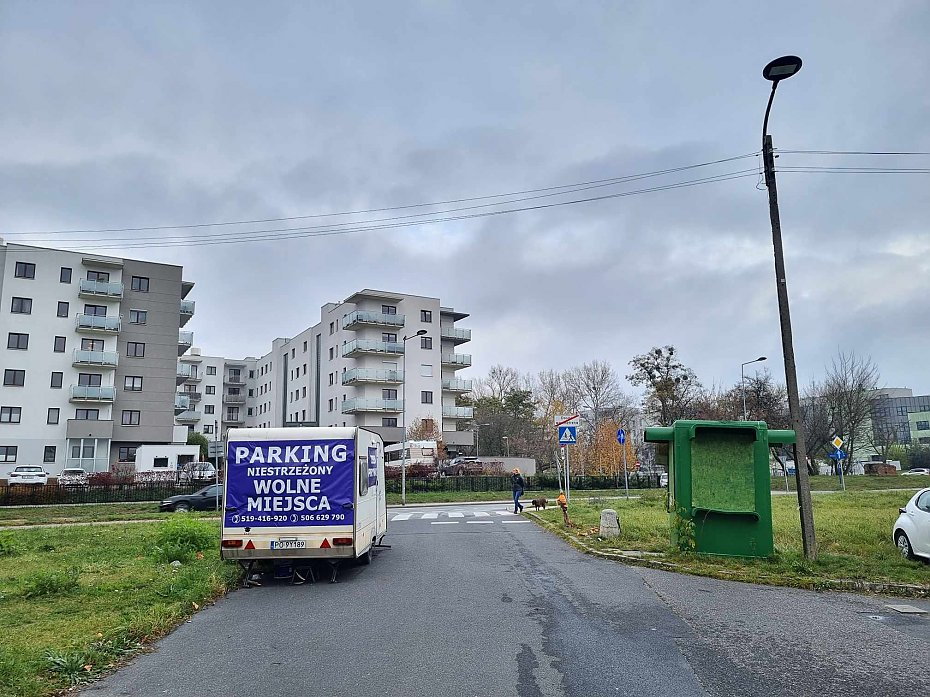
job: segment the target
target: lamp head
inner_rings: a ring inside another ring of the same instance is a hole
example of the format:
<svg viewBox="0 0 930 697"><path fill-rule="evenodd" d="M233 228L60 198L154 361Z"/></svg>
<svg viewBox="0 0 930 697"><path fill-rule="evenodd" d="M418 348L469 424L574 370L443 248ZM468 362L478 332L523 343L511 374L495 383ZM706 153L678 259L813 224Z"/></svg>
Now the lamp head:
<svg viewBox="0 0 930 697"><path fill-rule="evenodd" d="M798 56L788 55L776 59L768 63L763 70L763 77L775 83L783 79L789 78L798 72L802 66L802 61Z"/></svg>

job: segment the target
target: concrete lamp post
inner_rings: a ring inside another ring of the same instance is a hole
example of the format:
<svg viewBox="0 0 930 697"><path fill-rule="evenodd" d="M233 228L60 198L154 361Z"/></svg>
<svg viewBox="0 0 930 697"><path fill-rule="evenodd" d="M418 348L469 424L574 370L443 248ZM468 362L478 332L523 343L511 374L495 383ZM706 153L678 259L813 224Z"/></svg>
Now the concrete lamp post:
<svg viewBox="0 0 930 697"><path fill-rule="evenodd" d="M745 366L751 364L768 360L766 356L761 356L758 358L741 364L741 377L740 388L742 400L743 414L743 420L748 421L748 416L745 391L745 377L744 370Z"/></svg>
<svg viewBox="0 0 930 697"><path fill-rule="evenodd" d="M426 330L420 330L412 335L403 337L403 350L402 366L403 376L401 422L403 433L401 456L402 484L402 505L406 506L406 453L407 437L406 410L407 406L406 393L407 376L406 371L406 342L411 339L428 334Z"/></svg>

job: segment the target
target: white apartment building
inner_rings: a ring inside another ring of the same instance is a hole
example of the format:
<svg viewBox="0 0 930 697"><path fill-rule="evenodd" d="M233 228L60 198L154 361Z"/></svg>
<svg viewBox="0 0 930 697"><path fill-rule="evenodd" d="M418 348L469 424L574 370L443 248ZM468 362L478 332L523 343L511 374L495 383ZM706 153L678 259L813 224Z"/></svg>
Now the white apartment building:
<svg viewBox="0 0 930 697"><path fill-rule="evenodd" d="M456 396L472 391L471 380L459 378L457 372L471 365L471 355L456 352L457 347L471 340L471 330L454 326L469 315L441 305L440 299L367 289L358 292L342 302L322 305L320 322L293 337L274 339L271 351L261 357L241 360L202 356L195 350L181 359L184 364L197 365L196 378L182 387L194 393L196 385L213 386L212 394L202 393L204 409L212 406L211 413L201 415L202 432L217 421L222 435L231 426L279 427L290 424L365 426L379 433L388 444L402 441L404 428L418 419L430 420L443 431L443 441L449 446L473 446L475 434L465 428L473 416L471 407L456 406Z"/></svg>
<svg viewBox="0 0 930 697"><path fill-rule="evenodd" d="M54 475L65 467L82 467L89 471L107 470L118 461L132 461L138 445L172 443L185 438L185 431L176 429L175 414L187 409L189 401L176 395L181 369L177 360L193 343L193 333L181 330L194 313L194 302L185 299L194 284L183 280L179 266L0 242L0 363L0 478L19 464L42 465Z"/></svg>

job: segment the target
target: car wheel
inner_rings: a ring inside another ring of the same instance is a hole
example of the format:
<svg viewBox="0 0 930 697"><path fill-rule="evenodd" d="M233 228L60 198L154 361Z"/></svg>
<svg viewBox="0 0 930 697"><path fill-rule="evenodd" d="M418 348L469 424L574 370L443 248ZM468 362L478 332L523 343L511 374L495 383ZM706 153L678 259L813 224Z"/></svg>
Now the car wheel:
<svg viewBox="0 0 930 697"><path fill-rule="evenodd" d="M174 510L176 512L189 512L192 510L190 504L182 502L175 505Z"/></svg>
<svg viewBox="0 0 930 697"><path fill-rule="evenodd" d="M902 557L913 560L915 556L909 539L905 532L899 532L895 539L896 541L896 545Z"/></svg>
<svg viewBox="0 0 930 697"><path fill-rule="evenodd" d="M359 564L367 566L371 564L373 559L373 547L369 547L365 554L358 558Z"/></svg>

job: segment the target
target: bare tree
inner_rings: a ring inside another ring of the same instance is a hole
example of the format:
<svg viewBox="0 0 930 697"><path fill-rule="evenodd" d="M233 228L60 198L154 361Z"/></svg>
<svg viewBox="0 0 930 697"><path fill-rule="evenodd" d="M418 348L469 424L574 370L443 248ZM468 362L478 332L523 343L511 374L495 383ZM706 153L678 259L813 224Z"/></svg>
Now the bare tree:
<svg viewBox="0 0 930 697"><path fill-rule="evenodd" d="M502 401L505 395L519 388L521 382L519 373L516 369L497 364L491 367L486 377L476 381L474 393L477 398L488 397Z"/></svg>
<svg viewBox="0 0 930 697"><path fill-rule="evenodd" d="M828 443L831 437L832 430L831 413L823 384L813 381L804 390L800 402L802 419L804 424L805 449L811 461L809 465L809 473L816 474L817 470L814 464L814 458L819 455L825 457L829 451Z"/></svg>
<svg viewBox="0 0 930 697"><path fill-rule="evenodd" d="M875 451L883 463L890 459L891 453L899 442L899 429L897 424L889 418L892 407L890 398L886 394L872 399L871 422L871 428L866 430L866 441Z"/></svg>
<svg viewBox="0 0 930 697"><path fill-rule="evenodd" d="M693 371L685 366L678 360L676 350L673 346L653 347L649 352L634 357L629 364L633 369L626 379L636 386L643 386L647 389L643 402L644 412L660 425L668 425L677 419L690 417L692 404L696 398L700 389L700 383Z"/></svg>
<svg viewBox="0 0 930 697"><path fill-rule="evenodd" d="M861 357L854 352L846 353L840 352L829 367L824 384L824 395L831 413L831 423L834 433L844 440L844 451L849 454L844 463L844 468L848 471L850 461L857 448L867 443L871 437L868 433L871 429L870 421L873 396L879 381L879 370L870 357Z"/></svg>

